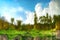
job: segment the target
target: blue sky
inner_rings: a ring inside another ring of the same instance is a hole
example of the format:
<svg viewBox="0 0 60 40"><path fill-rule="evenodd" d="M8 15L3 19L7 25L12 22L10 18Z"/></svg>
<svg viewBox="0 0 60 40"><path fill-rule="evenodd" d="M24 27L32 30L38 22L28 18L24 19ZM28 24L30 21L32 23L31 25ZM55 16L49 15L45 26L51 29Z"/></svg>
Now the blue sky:
<svg viewBox="0 0 60 40"><path fill-rule="evenodd" d="M9 17L10 18L13 17L17 19L17 18L21 17L19 18L22 19L24 22L27 18L26 17L26 15L25 11L29 11L34 12L35 11L35 7L37 3L41 3L42 7L42 9L47 8L49 4L49 2L52 0L0 0L0 13L2 16L6 16L6 19L9 20L11 20L7 18ZM29 14L29 13L28 12L28 14ZM10 17L10 16L11 16L11 17Z"/></svg>

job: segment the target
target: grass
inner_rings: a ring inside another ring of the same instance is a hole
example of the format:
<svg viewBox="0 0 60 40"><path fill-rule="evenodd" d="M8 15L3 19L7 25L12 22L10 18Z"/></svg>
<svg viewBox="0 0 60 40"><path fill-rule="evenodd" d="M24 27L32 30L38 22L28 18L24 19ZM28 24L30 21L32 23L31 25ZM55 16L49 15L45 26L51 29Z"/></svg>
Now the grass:
<svg viewBox="0 0 60 40"><path fill-rule="evenodd" d="M0 34L7 34L7 35L9 39L10 40L19 34L23 35L24 36L33 36L31 37L40 36L40 37L47 36L52 36L53 34L52 35L53 31L51 30L34 30L34 29L30 31L23 31L11 30L0 30Z"/></svg>
<svg viewBox="0 0 60 40"><path fill-rule="evenodd" d="M34 35L34 34L38 35L36 34L48 35L52 35L53 31L51 30L39 30L41 31L35 30L27 31L23 31L11 30L0 30L0 34L19 34L23 35L27 34L27 32L30 34Z"/></svg>

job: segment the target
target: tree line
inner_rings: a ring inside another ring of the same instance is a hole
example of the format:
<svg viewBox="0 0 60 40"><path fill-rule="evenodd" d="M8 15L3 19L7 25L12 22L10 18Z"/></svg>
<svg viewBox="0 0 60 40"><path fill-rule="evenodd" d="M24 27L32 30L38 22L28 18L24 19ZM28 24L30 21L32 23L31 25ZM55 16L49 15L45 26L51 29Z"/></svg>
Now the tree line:
<svg viewBox="0 0 60 40"><path fill-rule="evenodd" d="M35 12L34 15L34 24L21 24L22 22L22 20L17 20L17 25L14 25L14 18L11 18L11 23L7 22L4 17L0 17L0 30L5 29L7 30L10 29L23 30L29 30L34 29L41 30L39 29L44 30L49 29L47 30L52 29L57 28L55 29L60 30L60 26L59 28L60 24L60 15L53 15L53 17L49 16L47 12L46 15L47 16L41 16L39 17L39 21L38 23L38 18Z"/></svg>

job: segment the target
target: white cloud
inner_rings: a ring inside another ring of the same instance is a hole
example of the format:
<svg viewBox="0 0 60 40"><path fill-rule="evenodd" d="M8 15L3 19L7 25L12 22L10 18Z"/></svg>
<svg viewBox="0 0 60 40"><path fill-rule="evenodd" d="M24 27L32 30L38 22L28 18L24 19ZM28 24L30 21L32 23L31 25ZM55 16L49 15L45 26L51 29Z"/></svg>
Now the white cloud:
<svg viewBox="0 0 60 40"><path fill-rule="evenodd" d="M26 24L34 24L34 13L30 11L25 11L26 15L26 19L27 18L24 22Z"/></svg>
<svg viewBox="0 0 60 40"><path fill-rule="evenodd" d="M24 23L27 24L34 24L34 12L28 11L21 7L13 8L15 7L9 7L11 8L7 7L3 7L5 8L2 8L1 12L3 17L4 15L8 22L9 21L10 23L10 20L13 16L15 18L15 22L16 24L16 20L22 20L24 19L20 16L21 17L16 17L16 13L17 14L16 12L20 12L22 11L23 13L23 10L26 14L26 20L22 22ZM38 19L39 17L40 16L45 15L45 11L46 9L43 10L41 4L40 3L36 4L35 9L35 10L37 14Z"/></svg>
<svg viewBox="0 0 60 40"><path fill-rule="evenodd" d="M0 13L2 13L2 17L3 16L8 20L6 21L11 22L11 18L14 18L15 22L13 23L16 24L17 23L16 20L22 20L23 22L23 23L28 24L29 23L30 24L34 24L34 13L30 11L26 11L24 8L20 7L15 8L13 7L8 8L10 7L3 7ZM23 10L26 14L26 18L27 18L24 22L23 20L23 19L20 15L20 17L15 15L18 14L15 12L23 12Z"/></svg>
<svg viewBox="0 0 60 40"><path fill-rule="evenodd" d="M48 12L52 15L57 14L55 15L60 15L60 1L56 0L52 0L49 4L49 11L51 12Z"/></svg>
<svg viewBox="0 0 60 40"><path fill-rule="evenodd" d="M38 20L40 16L46 15L47 12L52 18L54 14L59 15L60 15L60 0L51 0L49 3L48 7L43 9L42 8L42 4L41 3L37 3L35 7L35 10L38 18Z"/></svg>
<svg viewBox="0 0 60 40"><path fill-rule="evenodd" d="M18 7L17 10L20 11L24 11L23 7Z"/></svg>
<svg viewBox="0 0 60 40"><path fill-rule="evenodd" d="M42 8L40 3L39 3L37 4L36 4L35 9L38 19L40 15L41 17L42 13Z"/></svg>
<svg viewBox="0 0 60 40"><path fill-rule="evenodd" d="M0 10L1 12L0 13L2 13L2 16L6 16L5 17L9 22L10 20L11 16L12 17L16 18L15 19L15 22L17 18L19 20L23 20L24 19L20 16L21 17L16 17L16 12L19 11L19 12L22 11L23 13L23 10L26 14L26 20L23 21L23 23L28 24L29 23L30 24L34 24L34 12L28 11L21 7L16 8L12 7L14 8L10 8L6 7L7 8L2 8L4 9ZM38 18L41 16L46 15L44 14L49 13L49 15L53 16L54 14L59 15L60 13L60 1L58 0L52 0L51 2L50 0L48 7L43 9L42 8L42 4L41 3L37 3L35 7L35 10Z"/></svg>
<svg viewBox="0 0 60 40"><path fill-rule="evenodd" d="M43 9L42 8L42 4L41 3L37 3L35 7L35 9L38 19L39 17L40 16L46 15L46 13L47 13L52 16L55 14L58 15L60 15L60 0L51 0L49 3L48 7Z"/></svg>
<svg viewBox="0 0 60 40"><path fill-rule="evenodd" d="M39 19L39 17L45 15L47 11L47 8L42 9L42 7L40 3L39 3L35 6L35 10L38 18ZM36 13L29 11L25 11L27 19L23 22L26 24L34 24L34 14ZM39 20L37 21L39 22Z"/></svg>
<svg viewBox="0 0 60 40"><path fill-rule="evenodd" d="M42 9L42 4L41 3L37 3L35 7L35 10L39 21L39 17L42 16L46 15L47 11L48 13L48 8L46 8Z"/></svg>
<svg viewBox="0 0 60 40"><path fill-rule="evenodd" d="M24 18L20 17L19 17L16 15L19 10L19 12L24 10L23 9L22 7L15 7L17 8L11 7L2 7L0 10L1 16L3 16L8 20L6 21L10 22L10 20L12 17L16 20L20 19L21 20Z"/></svg>
<svg viewBox="0 0 60 40"><path fill-rule="evenodd" d="M42 4L41 3L37 3L35 7L35 10L38 18L38 20L40 16L46 15L46 13L47 13L52 16L55 14L58 15L60 14L60 8L59 10L60 6L59 2L60 4L60 2L56 0L52 0L51 2L50 0L48 7L43 9L42 8ZM25 11L26 15L26 19L27 18L24 22L26 24L30 23L28 24L34 24L34 12L29 11Z"/></svg>

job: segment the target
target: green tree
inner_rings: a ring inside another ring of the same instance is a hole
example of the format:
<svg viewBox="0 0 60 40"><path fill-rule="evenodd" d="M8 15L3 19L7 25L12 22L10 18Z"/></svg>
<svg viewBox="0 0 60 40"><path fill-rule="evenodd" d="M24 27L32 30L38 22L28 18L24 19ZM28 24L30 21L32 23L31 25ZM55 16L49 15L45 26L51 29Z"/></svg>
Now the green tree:
<svg viewBox="0 0 60 40"><path fill-rule="evenodd" d="M14 18L11 18L11 22L13 25L14 19Z"/></svg>
<svg viewBox="0 0 60 40"><path fill-rule="evenodd" d="M1 18L2 23L1 21L2 26L2 29L4 29L4 27L5 17L4 16L2 17Z"/></svg>
<svg viewBox="0 0 60 40"><path fill-rule="evenodd" d="M37 16L35 11L34 18L34 29L36 29L37 25Z"/></svg>
<svg viewBox="0 0 60 40"><path fill-rule="evenodd" d="M44 24L44 23L48 23L46 24L51 23L52 23L52 20L51 16L47 15L49 14L47 12L46 16L42 16L39 18L40 22Z"/></svg>
<svg viewBox="0 0 60 40"><path fill-rule="evenodd" d="M60 30L60 15L55 15L53 16L55 25L57 30Z"/></svg>
<svg viewBox="0 0 60 40"><path fill-rule="evenodd" d="M21 29L21 23L22 21L21 20L17 20L17 28L18 30Z"/></svg>
<svg viewBox="0 0 60 40"><path fill-rule="evenodd" d="M11 23L9 27L9 29L15 29L13 22L14 22L14 18L11 18Z"/></svg>
<svg viewBox="0 0 60 40"><path fill-rule="evenodd" d="M47 12L46 15L47 19L49 16Z"/></svg>
<svg viewBox="0 0 60 40"><path fill-rule="evenodd" d="M43 24L46 23L46 19L45 16L41 16L39 19L41 24L42 22Z"/></svg>
<svg viewBox="0 0 60 40"><path fill-rule="evenodd" d="M48 15L48 13L46 13L46 16L42 16L39 18L40 22L41 23L45 25L46 23L46 27L44 28L51 29L52 27L51 23L52 25L52 20L51 16Z"/></svg>

